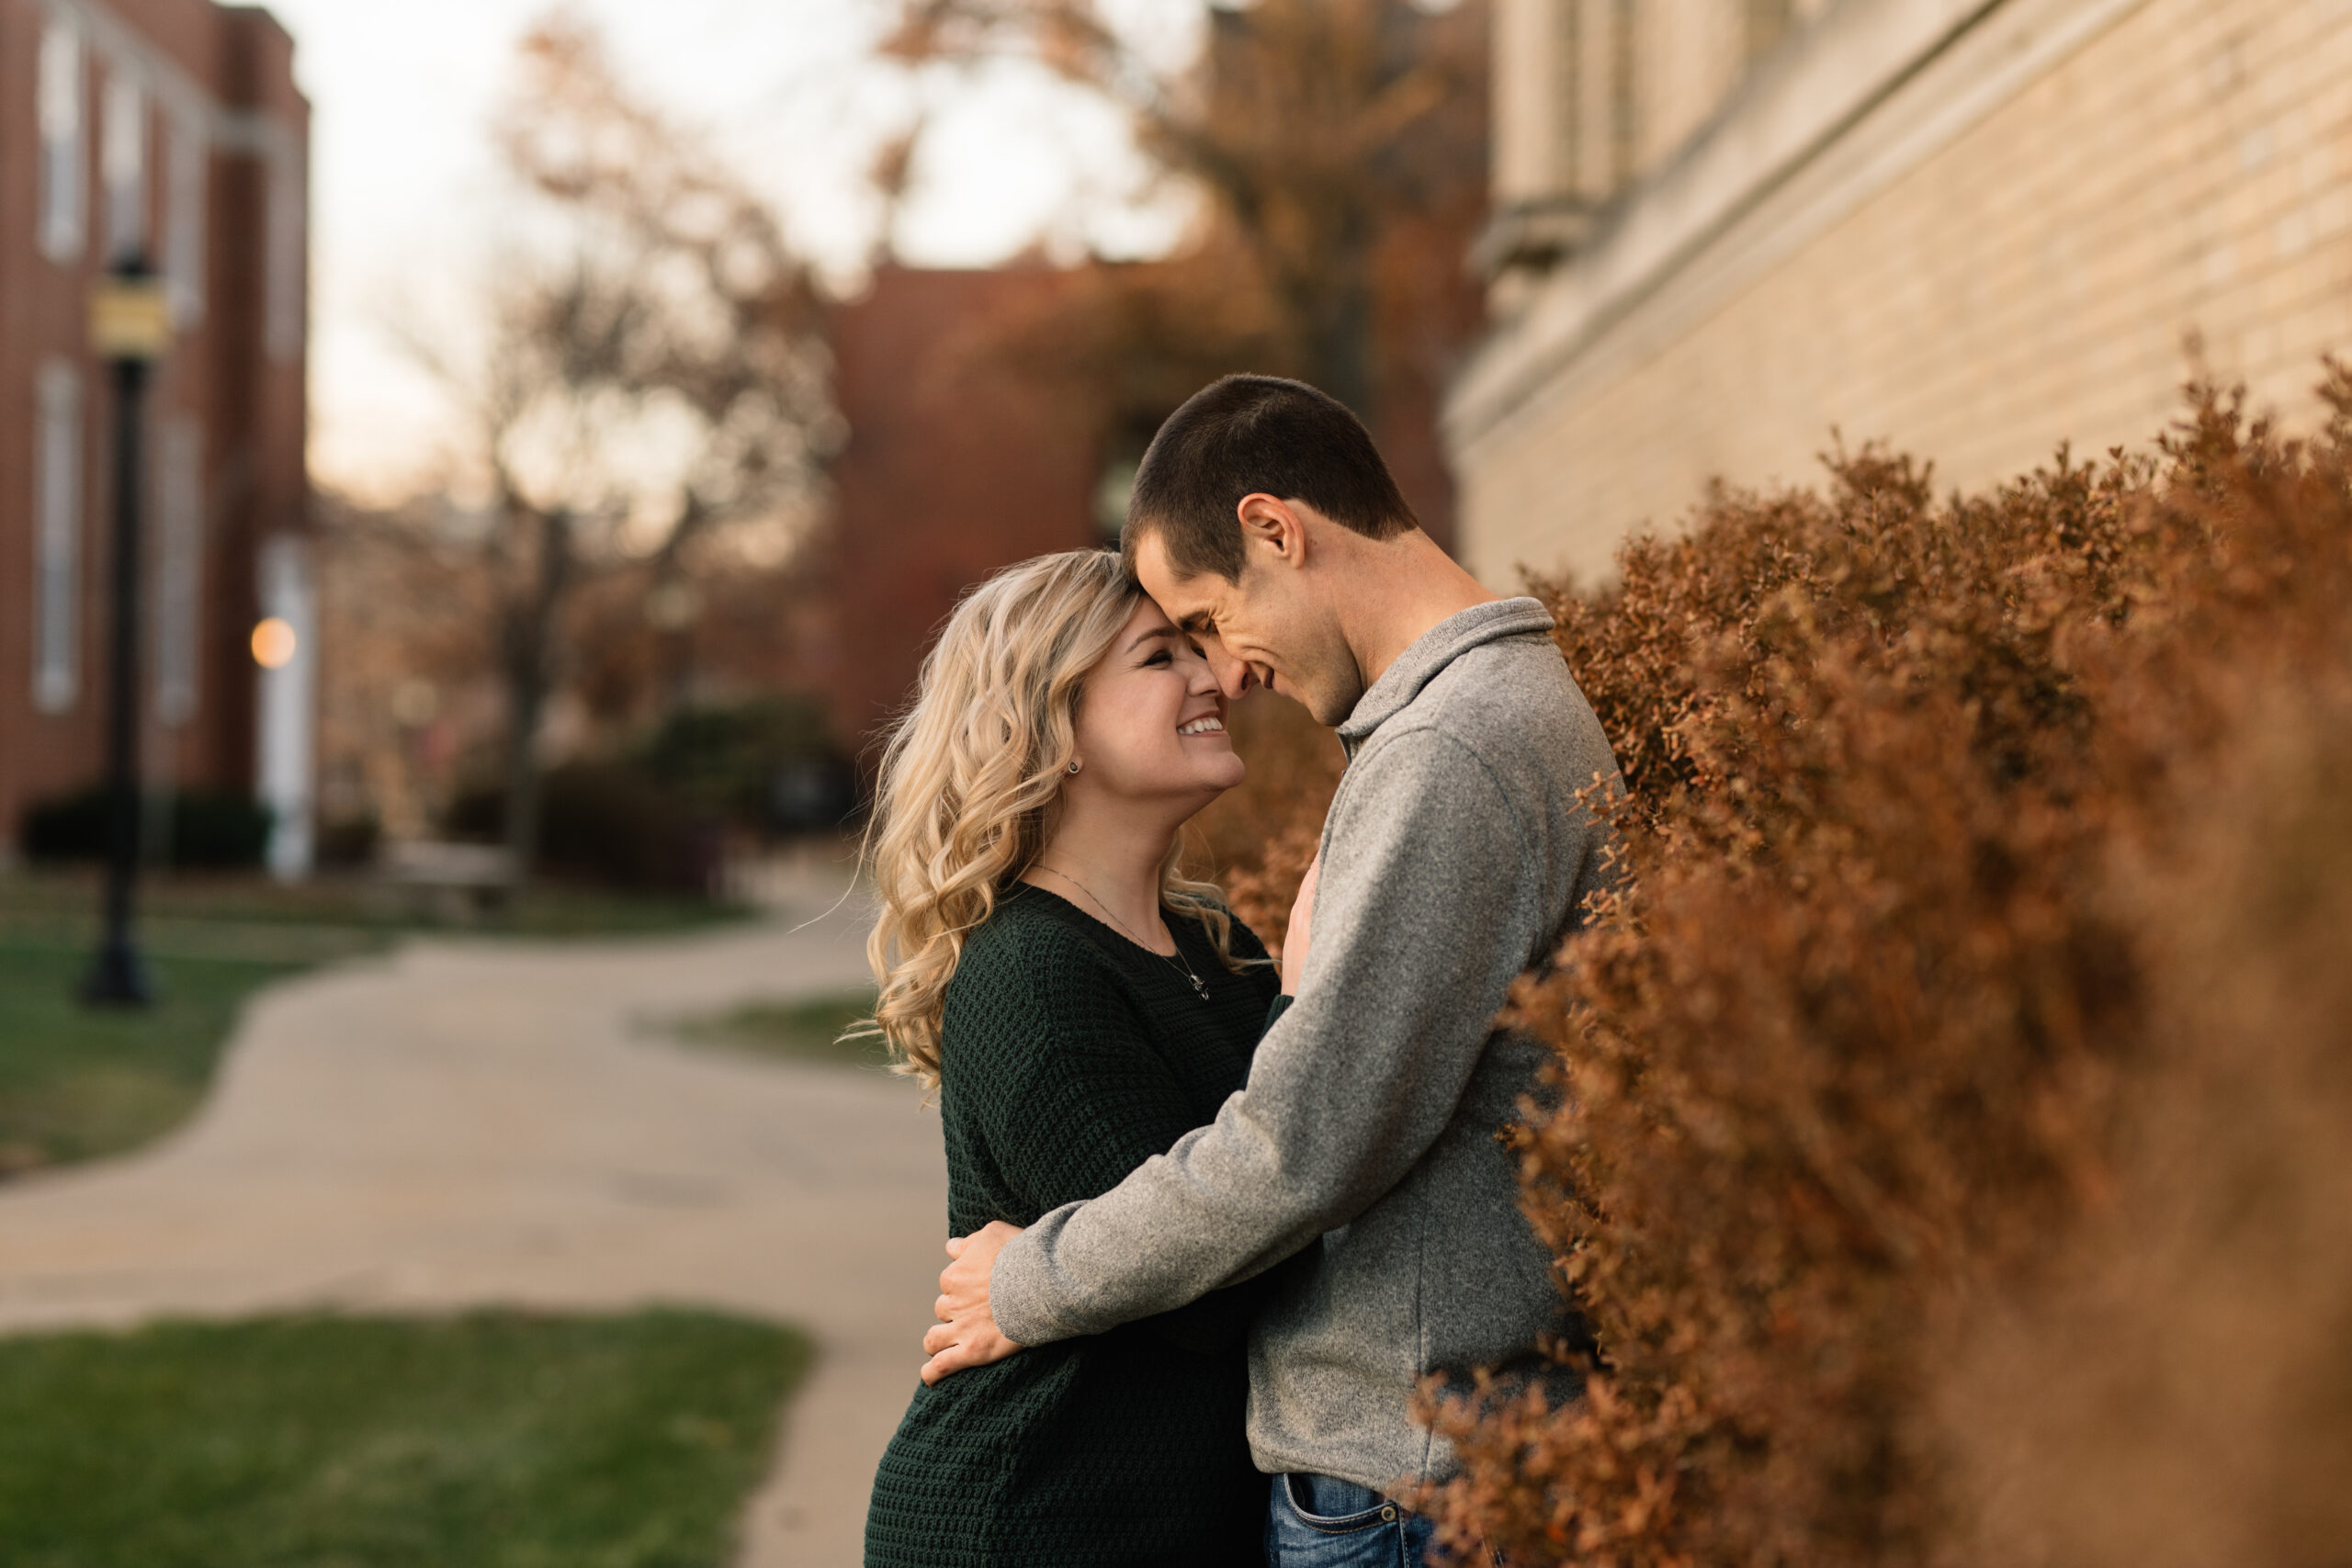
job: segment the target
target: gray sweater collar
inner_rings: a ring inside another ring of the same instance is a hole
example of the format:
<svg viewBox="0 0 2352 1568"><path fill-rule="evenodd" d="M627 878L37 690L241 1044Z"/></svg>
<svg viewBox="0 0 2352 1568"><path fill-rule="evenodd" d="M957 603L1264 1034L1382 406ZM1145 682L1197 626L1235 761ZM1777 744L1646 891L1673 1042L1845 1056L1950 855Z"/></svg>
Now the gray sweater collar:
<svg viewBox="0 0 2352 1568"><path fill-rule="evenodd" d="M1363 695L1336 732L1351 752L1378 727L1411 703L1430 681L1459 657L1473 649L1507 637L1552 632L1555 622L1540 602L1531 597L1514 597L1476 605L1442 621L1411 644Z"/></svg>

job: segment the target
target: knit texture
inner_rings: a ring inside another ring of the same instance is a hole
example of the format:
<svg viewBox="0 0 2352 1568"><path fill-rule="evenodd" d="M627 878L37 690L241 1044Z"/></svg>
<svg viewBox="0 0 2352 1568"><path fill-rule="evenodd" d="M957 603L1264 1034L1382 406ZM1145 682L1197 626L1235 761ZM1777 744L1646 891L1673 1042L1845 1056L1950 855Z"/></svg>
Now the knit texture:
<svg viewBox="0 0 2352 1568"><path fill-rule="evenodd" d="M1268 1484L1252 1464L1245 1435L1248 1321L1273 1284L1270 1277L1207 1295L1181 1310L1039 1348L918 1390L877 1472L866 1523L866 1568L1100 1568L1257 1562ZM1204 1004L1182 972L1052 893L1022 885L970 938L944 997L940 1099L949 1178L949 1234L961 1236L996 1219L1025 1226L1058 1205L1100 1194L1214 1114L1243 1083L1280 983L1271 965L1229 973L1196 923L1171 914L1168 922L1184 958L1212 993ZM1264 948L1237 921L1231 944L1238 956L1263 959Z"/></svg>

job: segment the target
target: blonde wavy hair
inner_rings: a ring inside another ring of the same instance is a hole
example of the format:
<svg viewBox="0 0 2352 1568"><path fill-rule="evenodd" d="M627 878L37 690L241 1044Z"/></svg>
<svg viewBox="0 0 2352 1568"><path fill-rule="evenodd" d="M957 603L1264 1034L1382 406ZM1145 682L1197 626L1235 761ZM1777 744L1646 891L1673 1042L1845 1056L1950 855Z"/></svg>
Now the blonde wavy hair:
<svg viewBox="0 0 2352 1568"><path fill-rule="evenodd" d="M962 600L922 665L916 698L892 734L883 756L865 846L882 905L866 953L880 992L874 1017L858 1032L887 1037L897 1071L937 1088L944 993L970 933L985 921L1045 848L1076 745L1075 728L1085 676L1102 659L1143 593L1111 550L1082 550L1040 557L998 572ZM1180 839L1160 867L1161 903L1201 923L1228 969L1247 967L1230 950L1231 919L1215 885L1182 876Z"/></svg>

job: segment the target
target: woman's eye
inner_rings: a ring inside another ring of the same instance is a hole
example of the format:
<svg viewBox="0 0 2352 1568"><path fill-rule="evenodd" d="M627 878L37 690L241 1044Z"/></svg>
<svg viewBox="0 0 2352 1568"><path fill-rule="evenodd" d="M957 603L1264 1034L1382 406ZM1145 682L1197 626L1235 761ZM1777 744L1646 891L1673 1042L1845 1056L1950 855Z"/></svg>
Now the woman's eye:
<svg viewBox="0 0 2352 1568"><path fill-rule="evenodd" d="M1172 657L1166 649L1161 649L1148 657L1146 663L1146 667L1172 663Z"/></svg>

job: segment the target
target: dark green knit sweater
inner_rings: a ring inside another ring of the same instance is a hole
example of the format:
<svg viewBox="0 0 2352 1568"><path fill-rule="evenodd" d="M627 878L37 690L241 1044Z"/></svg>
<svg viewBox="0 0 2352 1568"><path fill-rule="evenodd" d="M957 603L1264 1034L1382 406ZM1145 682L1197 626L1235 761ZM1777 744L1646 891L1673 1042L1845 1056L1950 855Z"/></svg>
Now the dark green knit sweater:
<svg viewBox="0 0 2352 1568"><path fill-rule="evenodd" d="M1270 1276L1152 1319L1032 1349L918 1391L877 1472L866 1528L866 1568L1189 1568L1259 1562L1268 1483L1253 1469L1244 1434L1247 1392L1243 1336ZM1168 924L1212 998L1204 1004L1178 969L1050 892L1022 885L970 938L944 998L940 1100L948 1163L950 1234L962 1235L999 1218L1025 1227L1058 1205L1099 1195L1214 1113L1242 1083L1280 982L1270 965L1236 976L1222 966L1197 922L1170 914ZM1236 955L1262 959L1263 947L1237 921L1232 943Z"/></svg>

